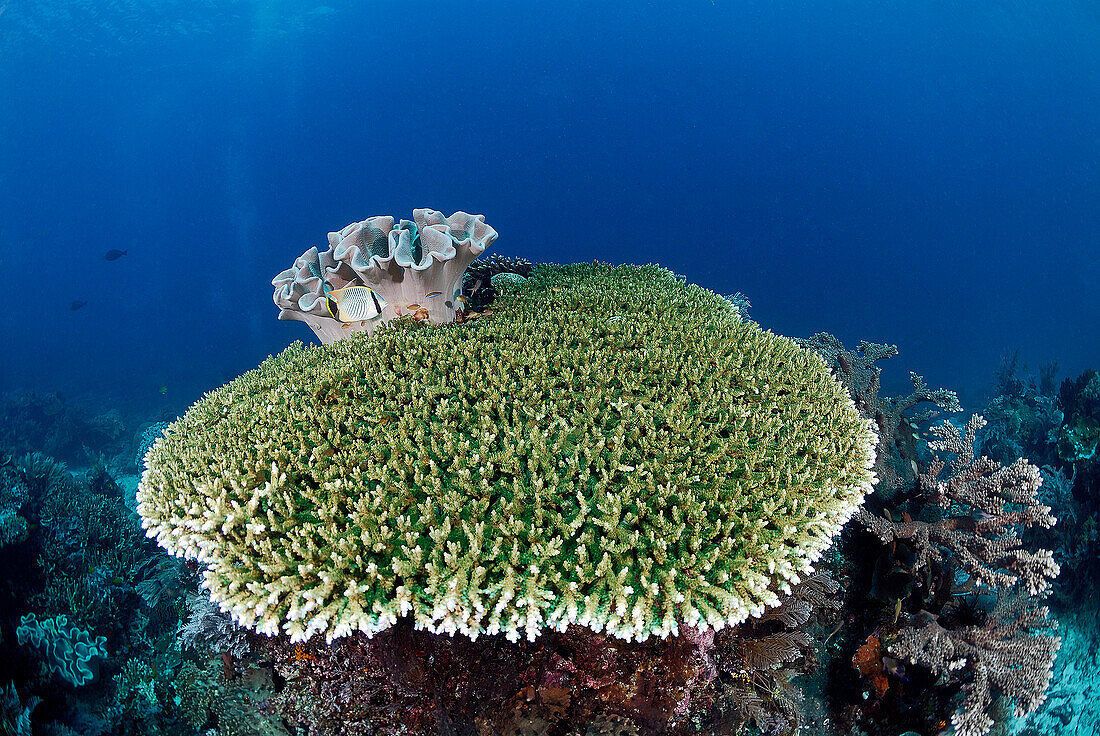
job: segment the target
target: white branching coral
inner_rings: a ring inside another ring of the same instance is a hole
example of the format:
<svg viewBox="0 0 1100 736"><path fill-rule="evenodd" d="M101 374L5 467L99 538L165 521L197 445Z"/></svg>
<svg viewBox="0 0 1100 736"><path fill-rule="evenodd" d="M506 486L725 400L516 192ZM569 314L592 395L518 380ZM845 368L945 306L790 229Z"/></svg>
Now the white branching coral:
<svg viewBox="0 0 1100 736"><path fill-rule="evenodd" d="M973 586L989 589L1008 588L1020 581L1032 596L1044 592L1060 570L1049 549L1027 550L1017 532L1018 527L1038 526L1050 529L1056 522L1049 509L1038 501L1038 490L1042 482L1040 470L1022 458L1007 467L987 457L976 457L973 446L976 432L986 424L980 415L974 415L962 431L950 422L934 426L930 431L937 438L929 442L929 449L936 453L928 469L917 477L917 492L943 507L944 517L934 520L912 520L894 521L860 510L860 521L886 544L898 539L911 539L918 553L917 566L925 566L929 559L943 562L946 555L951 555ZM954 453L950 465L940 456L940 452Z"/></svg>

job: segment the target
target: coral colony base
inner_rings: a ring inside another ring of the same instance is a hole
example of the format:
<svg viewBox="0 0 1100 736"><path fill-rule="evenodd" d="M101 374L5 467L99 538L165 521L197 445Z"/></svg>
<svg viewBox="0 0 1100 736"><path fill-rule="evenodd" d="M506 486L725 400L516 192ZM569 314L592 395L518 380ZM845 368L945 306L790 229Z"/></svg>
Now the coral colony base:
<svg viewBox="0 0 1100 736"><path fill-rule="evenodd" d="M490 317L454 324L465 307L458 294L465 266L497 236L481 217L416 209L413 222L375 217L329 235L330 251L312 249L273 281L282 319L303 319L326 345L296 345L202 398L150 448L138 492L139 512L149 536L174 555L199 561L210 596L245 627L302 641L321 634L329 641L359 631L371 636L409 615L417 628L470 636L503 633L513 640L577 624L627 640L675 634L681 626L721 629L761 614L806 575L873 486L876 434L819 356L742 318L729 301L655 266L580 265L536 268L528 279L502 283ZM329 289L369 285L386 305L375 321L343 324L325 303Z"/></svg>

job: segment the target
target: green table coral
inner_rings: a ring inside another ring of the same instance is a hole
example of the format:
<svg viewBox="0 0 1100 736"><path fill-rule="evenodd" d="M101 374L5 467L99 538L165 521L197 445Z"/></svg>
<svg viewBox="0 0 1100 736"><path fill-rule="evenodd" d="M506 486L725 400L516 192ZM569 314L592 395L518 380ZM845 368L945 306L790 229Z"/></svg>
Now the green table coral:
<svg viewBox="0 0 1100 736"><path fill-rule="evenodd" d="M875 434L817 355L739 318L727 301L656 266L543 266L495 303L492 316L458 325L436 326L403 320L325 347L294 346L198 401L150 450L137 496L144 526L170 553L201 561L210 595L246 627L299 640L323 633L329 640L361 631L373 635L408 614L419 628L471 636L504 632L510 639L576 623L629 640L676 633L679 626L732 626L776 603L777 593L805 576L872 487Z"/></svg>

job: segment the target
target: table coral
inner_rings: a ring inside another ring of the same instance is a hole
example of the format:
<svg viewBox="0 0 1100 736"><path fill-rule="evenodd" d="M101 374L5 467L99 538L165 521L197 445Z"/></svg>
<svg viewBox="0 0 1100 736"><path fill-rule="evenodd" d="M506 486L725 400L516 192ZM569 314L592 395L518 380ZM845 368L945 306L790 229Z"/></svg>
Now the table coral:
<svg viewBox="0 0 1100 736"><path fill-rule="evenodd" d="M582 265L540 268L495 305L491 317L445 328L405 319L326 347L295 346L200 400L151 448L137 496L145 529L172 554L200 561L210 595L247 628L300 640L383 631L405 615L432 632L534 637L575 623L628 640L670 635L682 625L720 629L761 613L809 572L874 483L874 431L817 355L739 318L727 301L660 268Z"/></svg>

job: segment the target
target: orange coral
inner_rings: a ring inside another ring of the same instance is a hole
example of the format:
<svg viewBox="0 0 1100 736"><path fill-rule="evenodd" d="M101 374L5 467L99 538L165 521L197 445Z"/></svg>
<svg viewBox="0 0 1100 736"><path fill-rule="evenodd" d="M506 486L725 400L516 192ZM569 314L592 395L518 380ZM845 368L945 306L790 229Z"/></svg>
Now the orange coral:
<svg viewBox="0 0 1100 736"><path fill-rule="evenodd" d="M293 656L296 661L317 661L316 655L306 651L303 645L298 644L293 647Z"/></svg>
<svg viewBox="0 0 1100 736"><path fill-rule="evenodd" d="M880 640L872 634L856 652L852 659L853 666L863 675L870 679L877 697L881 699L886 693L889 688L889 681L884 672L883 659L884 651Z"/></svg>

